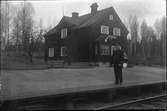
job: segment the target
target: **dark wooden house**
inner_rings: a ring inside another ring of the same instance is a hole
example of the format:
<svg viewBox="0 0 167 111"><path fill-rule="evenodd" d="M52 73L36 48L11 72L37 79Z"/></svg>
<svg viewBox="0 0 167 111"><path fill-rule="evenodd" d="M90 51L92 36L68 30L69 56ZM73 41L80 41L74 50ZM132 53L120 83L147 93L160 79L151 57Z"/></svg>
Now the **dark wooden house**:
<svg viewBox="0 0 167 111"><path fill-rule="evenodd" d="M109 61L110 58L112 54L113 47L112 47L115 43L119 43L122 47L124 49L127 51L127 37L128 31L127 29L120 19L113 7L105 8L107 9L97 10L98 6L96 2L91 5L91 13L80 16L77 12L73 12L71 17L63 16L63 17L57 26L50 30L45 36L45 57L47 60L50 59L59 60L64 59L62 60L67 59L73 61L85 61L90 62L105 61Z"/></svg>

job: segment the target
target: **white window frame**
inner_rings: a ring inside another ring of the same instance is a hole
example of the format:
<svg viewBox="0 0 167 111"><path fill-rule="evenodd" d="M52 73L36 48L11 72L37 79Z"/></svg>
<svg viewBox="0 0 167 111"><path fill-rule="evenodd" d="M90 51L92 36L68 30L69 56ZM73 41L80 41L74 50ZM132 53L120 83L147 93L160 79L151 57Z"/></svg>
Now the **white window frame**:
<svg viewBox="0 0 167 111"><path fill-rule="evenodd" d="M111 13L109 16L109 20L113 20L113 15Z"/></svg>
<svg viewBox="0 0 167 111"><path fill-rule="evenodd" d="M67 36L67 28L63 28L62 30L61 28L61 39L68 37Z"/></svg>
<svg viewBox="0 0 167 111"><path fill-rule="evenodd" d="M107 34L108 36L109 32L109 26L101 25L101 33L103 34Z"/></svg>
<svg viewBox="0 0 167 111"><path fill-rule="evenodd" d="M100 45L100 55L110 55L110 47L107 45Z"/></svg>
<svg viewBox="0 0 167 111"><path fill-rule="evenodd" d="M112 57L113 55L113 53L115 46L111 46L111 52L110 53Z"/></svg>
<svg viewBox="0 0 167 111"><path fill-rule="evenodd" d="M48 56L50 57L54 57L54 48L49 48L49 53L48 51L49 55Z"/></svg>
<svg viewBox="0 0 167 111"><path fill-rule="evenodd" d="M114 27L113 30L113 35L117 36L121 36L121 29L119 28Z"/></svg>
<svg viewBox="0 0 167 111"><path fill-rule="evenodd" d="M61 49L61 55L62 57L68 55L66 54L67 48L64 46L62 46ZM63 53L63 50L65 50L65 53Z"/></svg>

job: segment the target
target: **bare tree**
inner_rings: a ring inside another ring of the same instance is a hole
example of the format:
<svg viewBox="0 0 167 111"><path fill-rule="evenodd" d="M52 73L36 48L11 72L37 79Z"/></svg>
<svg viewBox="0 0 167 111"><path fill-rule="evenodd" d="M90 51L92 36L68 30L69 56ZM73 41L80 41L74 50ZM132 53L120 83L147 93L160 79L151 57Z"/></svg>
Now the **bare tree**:
<svg viewBox="0 0 167 111"><path fill-rule="evenodd" d="M154 25L156 34L159 41L159 45L158 49L160 52L159 51L161 58L161 64L162 62L164 66L166 64L165 60L166 54L166 17L162 17L161 19L157 19Z"/></svg>
<svg viewBox="0 0 167 111"><path fill-rule="evenodd" d="M163 29L162 28L161 20L160 19L156 19L155 23L154 24L155 31L157 39L160 39L160 36Z"/></svg>
<svg viewBox="0 0 167 111"><path fill-rule="evenodd" d="M166 30L167 32L166 27L166 17L163 17L161 21L162 30L161 35L161 42L162 46L161 44L162 50L161 58L163 58L161 60L163 65L167 64L166 63L166 58L165 60L166 56Z"/></svg>
<svg viewBox="0 0 167 111"><path fill-rule="evenodd" d="M33 31L34 39L34 44L35 42L34 46L34 50L39 53L37 54L39 55L42 51L43 53L44 40L44 36L45 30L43 28L43 22L41 18L39 22L40 23L37 23L34 27L34 33Z"/></svg>
<svg viewBox="0 0 167 111"><path fill-rule="evenodd" d="M16 50L15 48L16 52L16 53L20 53L21 51L19 47L21 45L22 41L22 31L21 22L19 18L19 13L18 15L20 8L20 6L18 5L16 5L14 14L16 15L14 16L12 26L13 24L12 34L12 38L15 43L16 48L15 46Z"/></svg>
<svg viewBox="0 0 167 111"><path fill-rule="evenodd" d="M6 1L1 1L1 35L2 39L1 37L3 43L2 43L5 49L7 45L7 44L9 41L9 3Z"/></svg>
<svg viewBox="0 0 167 111"><path fill-rule="evenodd" d="M22 3L21 3L20 7L21 7L19 11L18 12L18 18L21 24L22 31L21 29L22 37L22 43L24 54L24 55L28 55L30 59L30 62L32 62L32 51L33 47L32 49L33 37L33 19L34 9L32 4L28 2L24 2Z"/></svg>
<svg viewBox="0 0 167 111"><path fill-rule="evenodd" d="M142 23L140 29L141 27L141 33L140 31L142 39L141 42L142 48L143 56L146 57L146 54L147 50L146 52L147 48L146 49L147 45L147 41L146 43L147 39L146 41L147 37L147 27L148 27L146 22L145 19Z"/></svg>
<svg viewBox="0 0 167 111"><path fill-rule="evenodd" d="M153 56L151 54L151 49L152 47L151 46L155 36L154 33L154 31L152 27L148 27L147 30L148 35L147 33L147 40L146 38L147 42L146 40L147 44L148 47L146 48L148 49L147 53L147 57L151 58L149 57Z"/></svg>
<svg viewBox="0 0 167 111"><path fill-rule="evenodd" d="M137 16L130 16L129 19L129 25L131 37L130 48L130 50L131 56L135 56L136 52L136 46L138 38L138 32L139 28L138 30L139 26L138 20Z"/></svg>
<svg viewBox="0 0 167 111"><path fill-rule="evenodd" d="M3 21L4 14L2 10L3 10L2 7L2 1L0 1L0 46L2 51L4 42L3 31L3 23L2 25Z"/></svg>

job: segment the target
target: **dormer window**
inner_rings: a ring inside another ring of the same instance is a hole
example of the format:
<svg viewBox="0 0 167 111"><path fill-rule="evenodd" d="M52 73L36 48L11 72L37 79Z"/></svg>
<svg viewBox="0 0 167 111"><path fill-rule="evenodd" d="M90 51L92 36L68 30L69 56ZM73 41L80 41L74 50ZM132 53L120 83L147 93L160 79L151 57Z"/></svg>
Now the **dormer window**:
<svg viewBox="0 0 167 111"><path fill-rule="evenodd" d="M109 20L113 20L113 15L109 15Z"/></svg>
<svg viewBox="0 0 167 111"><path fill-rule="evenodd" d="M113 35L118 36L122 35L121 34L120 28L113 28Z"/></svg>
<svg viewBox="0 0 167 111"><path fill-rule="evenodd" d="M61 39L68 37L67 36L67 28L65 28L61 30Z"/></svg>
<svg viewBox="0 0 167 111"><path fill-rule="evenodd" d="M103 34L107 34L108 36L109 32L109 26L107 26L101 25L101 33Z"/></svg>

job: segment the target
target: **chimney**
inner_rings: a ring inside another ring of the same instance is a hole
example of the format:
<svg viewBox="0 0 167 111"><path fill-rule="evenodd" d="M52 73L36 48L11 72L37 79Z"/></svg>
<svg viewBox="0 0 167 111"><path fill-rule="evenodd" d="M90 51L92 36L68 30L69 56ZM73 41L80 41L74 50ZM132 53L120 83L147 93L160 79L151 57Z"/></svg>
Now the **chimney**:
<svg viewBox="0 0 167 111"><path fill-rule="evenodd" d="M91 7L91 14L93 15L97 12L98 4L97 3L93 3L90 7Z"/></svg>
<svg viewBox="0 0 167 111"><path fill-rule="evenodd" d="M72 18L78 18L79 17L79 13L75 12L72 13Z"/></svg>

